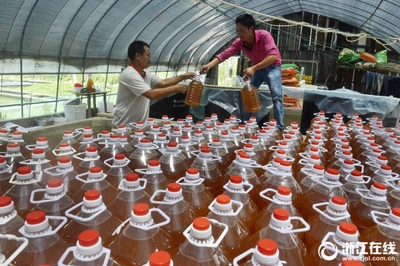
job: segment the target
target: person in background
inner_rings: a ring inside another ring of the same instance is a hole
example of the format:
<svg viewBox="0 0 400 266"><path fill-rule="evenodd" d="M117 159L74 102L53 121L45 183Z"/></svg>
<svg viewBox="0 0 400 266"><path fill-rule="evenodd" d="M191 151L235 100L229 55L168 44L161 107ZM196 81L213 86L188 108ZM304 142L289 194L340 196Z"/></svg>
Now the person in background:
<svg viewBox="0 0 400 266"><path fill-rule="evenodd" d="M149 118L150 100L156 100L161 99L175 93L186 93L187 87L182 84L177 83L187 79L193 79L196 73L190 72L171 78L162 79L145 70L149 65L151 61L150 56L150 48L148 44L142 41L134 41L129 45L128 52L128 57L130 60L128 67L121 73L120 77L114 116L112 123L115 129L120 125L127 124L131 122L145 121Z"/></svg>
<svg viewBox="0 0 400 266"><path fill-rule="evenodd" d="M265 30L256 30L256 21L250 14L244 14L238 16L235 21L236 27L236 32L238 37L229 48L219 54L211 61L207 64L201 67L200 74L205 74L212 68L222 62L241 51L251 60L252 66L244 70L245 79L250 78L250 83L258 89L264 81L267 84L271 93L274 111L274 118L276 119L278 128L282 131L284 127L283 121L284 111L282 94L281 71L281 65L282 61L280 53L271 34ZM245 119L249 118L251 114L246 113Z"/></svg>

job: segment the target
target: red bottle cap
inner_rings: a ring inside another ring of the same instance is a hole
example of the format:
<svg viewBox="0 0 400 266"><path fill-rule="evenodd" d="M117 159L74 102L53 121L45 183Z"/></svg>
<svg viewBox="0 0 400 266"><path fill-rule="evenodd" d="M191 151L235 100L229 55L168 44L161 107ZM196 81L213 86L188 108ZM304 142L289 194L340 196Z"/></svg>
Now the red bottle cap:
<svg viewBox="0 0 400 266"><path fill-rule="evenodd" d="M290 195L291 191L291 189L289 187L285 186L278 186L277 192L282 195L286 195L286 196Z"/></svg>
<svg viewBox="0 0 400 266"><path fill-rule="evenodd" d="M24 175L29 174L33 171L32 170L29 166L21 166L23 167L19 167L17 171L18 173L19 174Z"/></svg>
<svg viewBox="0 0 400 266"><path fill-rule="evenodd" d="M337 169L329 168L328 167L327 172L328 174L337 175L339 174L339 171Z"/></svg>
<svg viewBox="0 0 400 266"><path fill-rule="evenodd" d="M83 137L86 138L90 138L94 135L90 134L84 134Z"/></svg>
<svg viewBox="0 0 400 266"><path fill-rule="evenodd" d="M70 130L66 130L65 132L64 130L64 134L70 134L74 133Z"/></svg>
<svg viewBox="0 0 400 266"><path fill-rule="evenodd" d="M35 212L28 213L26 216L26 221L27 223L32 225L41 223L45 221L46 217L46 215L44 211L33 211Z"/></svg>
<svg viewBox="0 0 400 266"><path fill-rule="evenodd" d="M398 217L400 217L400 208L396 207L394 208L392 208L392 214Z"/></svg>
<svg viewBox="0 0 400 266"><path fill-rule="evenodd" d="M42 142L47 141L47 138L45 137L38 137L37 140L38 142ZM72 132L71 131L71 133L72 133Z"/></svg>
<svg viewBox="0 0 400 266"><path fill-rule="evenodd" d="M374 182L373 185L374 187L381 190L385 190L386 189L386 185L382 184L384 183Z"/></svg>
<svg viewBox="0 0 400 266"><path fill-rule="evenodd" d="M318 152L318 148L312 147L311 146L310 151L314 152Z"/></svg>
<svg viewBox="0 0 400 266"><path fill-rule="evenodd" d="M168 147L177 147L178 146L178 142L172 141L168 143Z"/></svg>
<svg viewBox="0 0 400 266"><path fill-rule="evenodd" d="M357 233L357 226L352 223L348 222L343 222L341 223L340 223L339 227L340 231L342 231L344 233L353 235Z"/></svg>
<svg viewBox="0 0 400 266"><path fill-rule="evenodd" d="M67 141L66 143L62 143L58 146L63 147L69 147L70 145Z"/></svg>
<svg viewBox="0 0 400 266"><path fill-rule="evenodd" d="M324 166L320 164L314 164L313 168L317 170L324 170Z"/></svg>
<svg viewBox="0 0 400 266"><path fill-rule="evenodd" d="M380 160L387 160L387 157L385 156L378 156L377 158Z"/></svg>
<svg viewBox="0 0 400 266"><path fill-rule="evenodd" d="M140 143L151 143L151 140L149 139L142 138L141 140L140 138Z"/></svg>
<svg viewBox="0 0 400 266"><path fill-rule="evenodd" d="M315 160L319 160L321 158L317 155L311 155L311 159Z"/></svg>
<svg viewBox="0 0 400 266"><path fill-rule="evenodd" d="M187 171L188 174L194 175L199 173L198 169L196 168L188 168Z"/></svg>
<svg viewBox="0 0 400 266"><path fill-rule="evenodd" d="M242 177L237 175L234 175L230 177L230 182L237 184L243 183L242 182Z"/></svg>
<svg viewBox="0 0 400 266"><path fill-rule="evenodd" d="M85 192L84 196L86 200L96 200L100 198L100 191L96 190L89 190Z"/></svg>
<svg viewBox="0 0 400 266"><path fill-rule="evenodd" d="M124 160L125 159L125 155L123 154L115 154L114 159L119 160Z"/></svg>
<svg viewBox="0 0 400 266"><path fill-rule="evenodd" d="M357 170L353 170L352 172L351 170L351 174L352 176L361 177L362 175L362 173L361 172Z"/></svg>
<svg viewBox="0 0 400 266"><path fill-rule="evenodd" d="M231 198L227 195L221 194L223 195L218 195L216 200L217 202L218 203L224 205L229 204L231 200Z"/></svg>
<svg viewBox="0 0 400 266"><path fill-rule="evenodd" d="M248 153L242 153L244 154L240 154L240 158L246 159L250 159L250 155L246 154Z"/></svg>
<svg viewBox="0 0 400 266"><path fill-rule="evenodd" d="M40 148L34 148L32 152L34 154L43 154L44 153L44 149Z"/></svg>
<svg viewBox="0 0 400 266"><path fill-rule="evenodd" d="M277 243L274 241L270 239L260 239L258 243L258 249L262 255L270 256L275 255L278 249Z"/></svg>
<svg viewBox="0 0 400 266"><path fill-rule="evenodd" d="M285 166L291 166L291 162L283 160L280 162L280 165Z"/></svg>
<svg viewBox="0 0 400 266"><path fill-rule="evenodd" d="M243 146L247 148L251 148L254 146L250 143L247 143Z"/></svg>
<svg viewBox="0 0 400 266"><path fill-rule="evenodd" d="M342 153L345 155L351 155L352 153L350 151L346 150L345 149Z"/></svg>
<svg viewBox="0 0 400 266"><path fill-rule="evenodd" d="M139 203L133 206L133 213L138 216L143 216L149 213L149 205L145 203Z"/></svg>
<svg viewBox="0 0 400 266"><path fill-rule="evenodd" d="M97 150L98 149L94 146L90 146L87 148L87 152L96 152Z"/></svg>
<svg viewBox="0 0 400 266"><path fill-rule="evenodd" d="M62 183L62 179L58 178L51 178L53 179L49 179L47 183L47 186L51 188L56 188L62 186L63 182Z"/></svg>
<svg viewBox="0 0 400 266"><path fill-rule="evenodd" d="M344 266L364 266L364 263L358 260L349 259L345 259L345 257L342 261L341 265Z"/></svg>
<svg viewBox="0 0 400 266"><path fill-rule="evenodd" d="M97 174L95 173L100 173L102 170L103 169L99 166L94 166L90 168L90 173Z"/></svg>
<svg viewBox="0 0 400 266"><path fill-rule="evenodd" d="M391 170L391 167L387 165L383 165L382 164L381 169L385 170L389 170L387 171Z"/></svg>
<svg viewBox="0 0 400 266"><path fill-rule="evenodd" d="M19 147L18 143L10 143L6 145L8 146L6 147L11 148L15 148Z"/></svg>
<svg viewBox="0 0 400 266"><path fill-rule="evenodd" d="M139 177L138 174L134 173L128 173L130 174L126 174L125 179L128 181L132 182L137 181Z"/></svg>
<svg viewBox="0 0 400 266"><path fill-rule="evenodd" d="M278 220L285 221L289 219L289 212L287 210L279 208L278 208L274 210L273 214L274 218Z"/></svg>
<svg viewBox="0 0 400 266"><path fill-rule="evenodd" d="M111 133L107 130L104 130L100 133L103 134L108 134Z"/></svg>
<svg viewBox="0 0 400 266"><path fill-rule="evenodd" d="M0 163L4 163L5 162L5 158L1 156L0 157Z"/></svg>
<svg viewBox="0 0 400 266"><path fill-rule="evenodd" d="M169 266L170 264L171 257L169 253L165 251L158 251L152 253L149 258L149 265L152 266Z"/></svg>
<svg viewBox="0 0 400 266"><path fill-rule="evenodd" d="M169 183L167 186L168 191L173 192L179 192L181 188L180 184L176 183Z"/></svg>
<svg viewBox="0 0 400 266"><path fill-rule="evenodd" d="M193 220L193 228L200 231L204 231L210 228L210 222L207 218L203 217L198 217Z"/></svg>
<svg viewBox="0 0 400 266"><path fill-rule="evenodd" d="M346 199L340 196L333 196L331 199L332 202L338 205L345 205L346 203Z"/></svg>
<svg viewBox="0 0 400 266"><path fill-rule="evenodd" d="M156 167L154 166L159 166L160 164L158 160L149 160L148 165L151 166Z"/></svg>
<svg viewBox="0 0 400 266"><path fill-rule="evenodd" d="M4 207L9 206L12 202L12 201L11 197L7 196L0 196L0 207Z"/></svg>
<svg viewBox="0 0 400 266"><path fill-rule="evenodd" d="M13 135L22 135L22 132L18 131L16 131L11 134Z"/></svg>
<svg viewBox="0 0 400 266"><path fill-rule="evenodd" d="M95 230L86 230L81 233L80 233L78 237L79 243L82 246L87 247L94 246L99 240L99 233Z"/></svg>
<svg viewBox="0 0 400 266"><path fill-rule="evenodd" d="M284 150L279 149L278 151L277 149L277 154L281 154L282 155L286 154L286 151Z"/></svg>
<svg viewBox="0 0 400 266"><path fill-rule="evenodd" d="M61 157L60 157L58 161L61 163L69 163L71 160L69 157L65 156Z"/></svg>
<svg viewBox="0 0 400 266"><path fill-rule="evenodd" d="M344 164L351 165L355 164L354 163L353 160L347 159L345 159L344 162Z"/></svg>

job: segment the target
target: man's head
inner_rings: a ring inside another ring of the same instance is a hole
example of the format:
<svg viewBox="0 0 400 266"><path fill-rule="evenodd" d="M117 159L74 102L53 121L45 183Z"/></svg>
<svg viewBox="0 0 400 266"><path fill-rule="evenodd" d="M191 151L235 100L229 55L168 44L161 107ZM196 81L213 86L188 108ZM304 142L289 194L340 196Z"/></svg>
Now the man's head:
<svg viewBox="0 0 400 266"><path fill-rule="evenodd" d="M148 44L142 41L134 41L129 45L128 50L128 57L132 63L141 68L144 69L148 67L151 61L150 56L150 48Z"/></svg>
<svg viewBox="0 0 400 266"><path fill-rule="evenodd" d="M236 27L236 31L239 38L243 41L248 41L254 38L254 31L256 26L256 22L254 18L251 15L247 14L242 14L237 17L235 21Z"/></svg>

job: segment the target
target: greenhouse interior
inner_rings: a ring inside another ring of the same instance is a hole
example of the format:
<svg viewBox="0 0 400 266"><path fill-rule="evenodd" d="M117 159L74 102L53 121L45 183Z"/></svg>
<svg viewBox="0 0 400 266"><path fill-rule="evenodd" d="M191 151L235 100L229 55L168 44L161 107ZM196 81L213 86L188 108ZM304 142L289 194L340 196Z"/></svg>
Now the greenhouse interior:
<svg viewBox="0 0 400 266"><path fill-rule="evenodd" d="M400 0L288 0L284 1L258 0L0 0L0 265L201 265L400 265L400 185L399 181L400 167ZM182 217L172 210L172 202L183 199L192 210ZM147 201L126 200L118 202L120 193L143 191ZM140 229L141 238L153 231L154 235L146 244L125 234ZM52 196L55 190L69 198L68 209ZM84 215L94 212L108 222L96 224ZM50 230L59 238L48 248L36 249L49 243ZM240 225L234 237L230 228L233 218ZM336 215L330 224L325 221L329 215ZM195 185L203 186L201 197ZM110 217L102 215L106 209Z"/></svg>

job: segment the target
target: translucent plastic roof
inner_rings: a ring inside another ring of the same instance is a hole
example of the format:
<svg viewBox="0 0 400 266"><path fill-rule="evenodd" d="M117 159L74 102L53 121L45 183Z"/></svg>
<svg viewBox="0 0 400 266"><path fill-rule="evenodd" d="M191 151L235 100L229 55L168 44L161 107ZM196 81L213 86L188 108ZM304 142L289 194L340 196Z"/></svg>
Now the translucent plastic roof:
<svg viewBox="0 0 400 266"><path fill-rule="evenodd" d="M235 37L234 17L246 10L260 12L255 15L261 19L266 19L260 13L272 16L282 16L293 13L304 11L336 19L355 26L376 37L400 37L399 20L400 8L398 0L379 1L375 0L288 0L284 1L264 0L205 0L201 1L191 0L64 0L0 0L0 73L24 73L93 72L117 72L127 64L127 47L132 41L140 39L150 44L154 69L174 71L198 68L202 64L210 59L215 52ZM399 43L391 45L393 49L400 53L400 47Z"/></svg>

